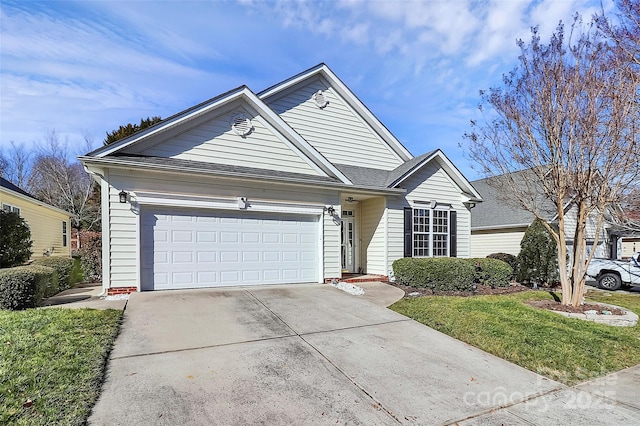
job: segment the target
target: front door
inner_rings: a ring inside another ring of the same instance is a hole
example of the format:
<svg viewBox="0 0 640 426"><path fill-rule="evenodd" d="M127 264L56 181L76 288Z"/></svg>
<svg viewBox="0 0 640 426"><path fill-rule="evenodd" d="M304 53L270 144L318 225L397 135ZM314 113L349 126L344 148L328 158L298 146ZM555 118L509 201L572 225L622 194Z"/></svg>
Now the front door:
<svg viewBox="0 0 640 426"><path fill-rule="evenodd" d="M354 212L351 210L345 210L343 213L341 223L342 232L341 243L342 265L342 271L348 273L352 273L356 272L355 249L355 243L356 239L355 230L355 223Z"/></svg>

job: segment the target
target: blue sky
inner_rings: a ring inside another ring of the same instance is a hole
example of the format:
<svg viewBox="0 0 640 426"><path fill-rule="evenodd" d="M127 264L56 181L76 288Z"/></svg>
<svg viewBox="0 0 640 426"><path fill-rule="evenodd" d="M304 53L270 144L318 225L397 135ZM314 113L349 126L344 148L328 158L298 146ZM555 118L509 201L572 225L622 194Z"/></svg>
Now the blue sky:
<svg viewBox="0 0 640 426"><path fill-rule="evenodd" d="M477 113L478 91L500 84L502 74L511 70L517 61L516 38L528 39L530 26L539 25L543 38L551 33L560 19L568 23L576 11L587 19L600 8L600 2L583 0L415 1L368 1L348 0L326 1L67 1L47 2L2 0L0 8L0 147L6 148L12 140L32 147L53 130L80 155L85 135L99 147L108 131L147 116L167 117L244 83L257 92L324 61L415 156L440 147L470 180L478 177L458 145ZM604 2L606 10L611 7L609 0Z"/></svg>

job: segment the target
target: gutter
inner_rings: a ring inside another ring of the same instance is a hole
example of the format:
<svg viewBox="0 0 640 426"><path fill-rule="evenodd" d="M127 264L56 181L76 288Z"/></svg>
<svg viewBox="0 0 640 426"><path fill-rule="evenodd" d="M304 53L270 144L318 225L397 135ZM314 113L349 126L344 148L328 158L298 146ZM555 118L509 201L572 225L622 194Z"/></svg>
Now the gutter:
<svg viewBox="0 0 640 426"><path fill-rule="evenodd" d="M299 186L340 190L359 191L364 191L375 194L384 195L401 195L406 193L406 190L401 188L386 188L363 186L348 185L343 183L326 182L273 176L253 175L249 175L242 173L227 171L201 170L182 166L168 165L148 164L117 159L99 158L82 156L77 158L84 164L106 165L113 168L131 170L132 167L136 169L144 169L154 171L164 171L172 173L187 175L203 175L217 177L234 180L252 180L259 179L263 181L269 181L284 185Z"/></svg>

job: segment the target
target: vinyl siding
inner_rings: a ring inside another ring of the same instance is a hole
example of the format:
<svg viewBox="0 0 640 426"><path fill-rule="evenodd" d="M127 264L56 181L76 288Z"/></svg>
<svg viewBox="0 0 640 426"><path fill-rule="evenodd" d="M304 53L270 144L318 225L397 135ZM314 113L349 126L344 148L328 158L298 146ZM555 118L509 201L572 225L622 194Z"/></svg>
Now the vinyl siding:
<svg viewBox="0 0 640 426"><path fill-rule="evenodd" d="M274 201L321 206L328 205L336 205L339 201L339 194L331 191L278 186L273 184L226 182L219 179L202 177L196 178L170 173L144 173L132 170L110 169L109 174L110 187L109 194L109 233L110 287L126 287L139 285L138 256L139 233L138 224L138 211L129 203L119 203L118 194L122 189L131 192L144 192L173 193L185 195L219 197L233 197L242 196L247 197L249 201ZM324 277L340 277L340 222L336 223L325 214L323 239L324 253ZM188 207L187 200L184 207Z"/></svg>
<svg viewBox="0 0 640 426"><path fill-rule="evenodd" d="M567 240L572 240L576 229L577 223L576 211L577 207L573 206L565 213L565 236ZM586 236L588 240L592 240L595 238L597 227L597 213L593 213L587 218L586 231ZM603 241L606 235L605 229L606 225L604 222L600 233L599 242Z"/></svg>
<svg viewBox="0 0 640 426"><path fill-rule="evenodd" d="M281 135L267 123L264 119L252 112L238 107L219 116L202 123L187 131L151 146L143 144L127 151L137 154L230 165L315 175L324 175L311 165L309 161ZM243 136L237 135L231 128L231 121L234 115L242 111L251 119L254 129L250 134Z"/></svg>
<svg viewBox="0 0 640 426"><path fill-rule="evenodd" d="M365 273L386 275L385 262L385 201L383 197L377 197L360 202L360 216L356 219L360 224L360 264L364 266Z"/></svg>
<svg viewBox="0 0 640 426"><path fill-rule="evenodd" d="M640 238L623 238L621 244L622 248L619 257L625 259L629 259L632 255L640 250Z"/></svg>
<svg viewBox="0 0 640 426"><path fill-rule="evenodd" d="M340 220L333 217L327 214L323 215L324 226L323 239L324 263L324 278L341 278L341 231Z"/></svg>
<svg viewBox="0 0 640 426"><path fill-rule="evenodd" d="M463 195L460 189L439 165L436 160L419 170L400 185L408 190L405 197L389 197L388 202L388 259L387 267L390 271L394 260L404 257L404 207L413 206L416 201L427 202L434 200L440 203L451 204L453 209L457 212L457 256L465 258L470 256L471 233L470 226L471 213L463 203Z"/></svg>
<svg viewBox="0 0 640 426"><path fill-rule="evenodd" d="M495 230L472 231L471 236L471 257L483 258L490 254L499 252L511 254L517 256L520 251L520 244L527 227L521 227L519 228L510 228Z"/></svg>
<svg viewBox="0 0 640 426"><path fill-rule="evenodd" d="M391 170L402 163L378 134L322 79L316 79L295 90L280 97L272 99L265 99L266 103L325 157L330 161L336 163ZM328 105L320 110L311 97L319 90L322 90L329 101Z"/></svg>
<svg viewBox="0 0 640 426"><path fill-rule="evenodd" d="M0 208L3 203L7 204L20 208L20 216L25 220L29 227L31 232L31 238L33 243L31 248L32 252L31 259L36 259L45 256L45 252L49 252L51 256L63 256L67 257L71 255L71 224L69 216L57 211L6 192L0 189ZM67 222L67 246L63 247L63 240L62 233L63 227L62 222Z"/></svg>

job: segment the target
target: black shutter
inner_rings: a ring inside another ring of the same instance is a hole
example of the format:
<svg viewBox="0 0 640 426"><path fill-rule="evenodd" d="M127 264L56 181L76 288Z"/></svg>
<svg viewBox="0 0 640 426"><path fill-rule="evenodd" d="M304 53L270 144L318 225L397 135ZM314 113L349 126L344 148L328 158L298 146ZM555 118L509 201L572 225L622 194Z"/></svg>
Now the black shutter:
<svg viewBox="0 0 640 426"><path fill-rule="evenodd" d="M457 211L453 210L450 213L450 221L449 225L450 239L450 257L457 257Z"/></svg>
<svg viewBox="0 0 640 426"><path fill-rule="evenodd" d="M412 215L412 207L405 207L404 210L404 257L412 257L413 248L412 231L413 222Z"/></svg>

